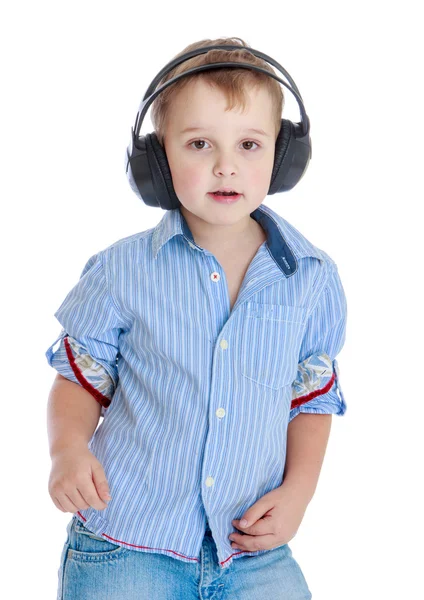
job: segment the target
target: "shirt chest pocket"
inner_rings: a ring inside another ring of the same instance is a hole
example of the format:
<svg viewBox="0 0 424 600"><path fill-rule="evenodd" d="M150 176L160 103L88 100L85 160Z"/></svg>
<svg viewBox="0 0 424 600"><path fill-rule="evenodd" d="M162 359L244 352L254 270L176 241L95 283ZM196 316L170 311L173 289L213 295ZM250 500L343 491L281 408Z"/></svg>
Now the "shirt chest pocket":
<svg viewBox="0 0 424 600"><path fill-rule="evenodd" d="M299 306L268 304L252 302L247 302L245 318L241 330L241 371L243 376L259 384L277 390L293 382L296 377L299 352L307 309Z"/></svg>

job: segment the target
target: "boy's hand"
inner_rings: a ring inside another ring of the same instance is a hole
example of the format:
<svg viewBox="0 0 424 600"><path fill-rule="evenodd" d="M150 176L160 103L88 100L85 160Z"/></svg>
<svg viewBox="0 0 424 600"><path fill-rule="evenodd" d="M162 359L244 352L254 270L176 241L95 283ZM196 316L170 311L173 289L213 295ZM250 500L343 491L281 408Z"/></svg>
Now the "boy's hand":
<svg viewBox="0 0 424 600"><path fill-rule="evenodd" d="M75 513L79 510L92 507L98 510L102 510L107 507L109 488L102 465L92 453L86 445L76 445L60 451L52 457L52 465L48 487L49 493L56 507L63 512Z"/></svg>
<svg viewBox="0 0 424 600"><path fill-rule="evenodd" d="M239 519L231 521L234 527L246 534L232 533L229 537L233 542L230 546L246 551L269 550L288 543L296 534L302 520L308 504L305 498L299 496L290 485L282 485L266 494L262 497L247 510L242 517L248 520L247 527L242 526Z"/></svg>

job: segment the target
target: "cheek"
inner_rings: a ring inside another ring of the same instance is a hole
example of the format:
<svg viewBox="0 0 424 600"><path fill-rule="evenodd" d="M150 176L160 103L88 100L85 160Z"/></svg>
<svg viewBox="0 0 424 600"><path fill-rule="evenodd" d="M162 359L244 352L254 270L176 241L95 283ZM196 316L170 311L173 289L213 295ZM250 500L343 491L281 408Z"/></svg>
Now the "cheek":
<svg viewBox="0 0 424 600"><path fill-rule="evenodd" d="M192 165L188 166L180 165L172 175L176 192L178 186L178 191L183 192L189 189L195 189L201 187L205 185L205 179L199 166L194 166Z"/></svg>
<svg viewBox="0 0 424 600"><path fill-rule="evenodd" d="M270 153L266 158L261 164L253 165L252 172L251 174L254 181L254 183L257 187L266 188L269 186L274 166L274 152Z"/></svg>
<svg viewBox="0 0 424 600"><path fill-rule="evenodd" d="M269 185L270 178L272 171L272 166L270 170L268 167L261 166L263 167L251 168L248 172L248 176L249 184L256 189L260 189L264 187Z"/></svg>

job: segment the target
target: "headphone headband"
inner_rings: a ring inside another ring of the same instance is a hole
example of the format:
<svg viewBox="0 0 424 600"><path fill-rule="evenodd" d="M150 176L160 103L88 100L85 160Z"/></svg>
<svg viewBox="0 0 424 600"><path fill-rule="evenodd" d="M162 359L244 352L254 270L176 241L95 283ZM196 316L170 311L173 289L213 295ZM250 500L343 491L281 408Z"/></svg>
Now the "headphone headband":
<svg viewBox="0 0 424 600"><path fill-rule="evenodd" d="M257 50L236 45L218 45L200 48L186 53L179 57L171 61L158 73L149 86L139 106L133 130L136 144L138 138L142 123L150 105L163 90L180 79L194 73L221 68L244 68L261 72L273 78L290 90L295 97L300 109L301 118L299 132L301 137L308 135L310 128L310 123L299 91L294 81L286 70L276 61L267 55ZM157 89L158 82L169 72L176 66L195 56L205 53L212 49L233 50L241 50L248 51L254 55L270 63L283 73L290 82L292 87L276 75L260 67L248 63L228 62L212 63L195 67L180 74L172 78Z"/></svg>

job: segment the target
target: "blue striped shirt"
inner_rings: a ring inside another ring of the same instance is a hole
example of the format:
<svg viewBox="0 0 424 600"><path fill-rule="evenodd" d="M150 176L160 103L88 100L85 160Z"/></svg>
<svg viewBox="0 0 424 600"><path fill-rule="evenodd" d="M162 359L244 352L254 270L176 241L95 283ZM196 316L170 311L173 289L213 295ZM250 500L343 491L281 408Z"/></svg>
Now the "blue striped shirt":
<svg viewBox="0 0 424 600"><path fill-rule="evenodd" d="M101 405L102 419L88 445L105 470L112 499L102 512L91 507L75 513L88 529L114 543L136 551L160 553L188 563L197 563L207 522L212 532L221 568L229 567L233 559L245 555L258 555L271 550L244 552L232 548L228 535L236 530L231 521L240 518L259 498L282 484L285 464L288 423L300 412L344 415L346 407L340 385L336 356L344 344L347 312L346 299L335 262L274 211L262 203L251 215L264 229L267 238L251 261L232 310L223 267L212 253L197 245L179 208L165 212L157 226L122 239L89 258L78 281L54 314L63 329L46 354L48 363L62 375L87 389Z"/></svg>

